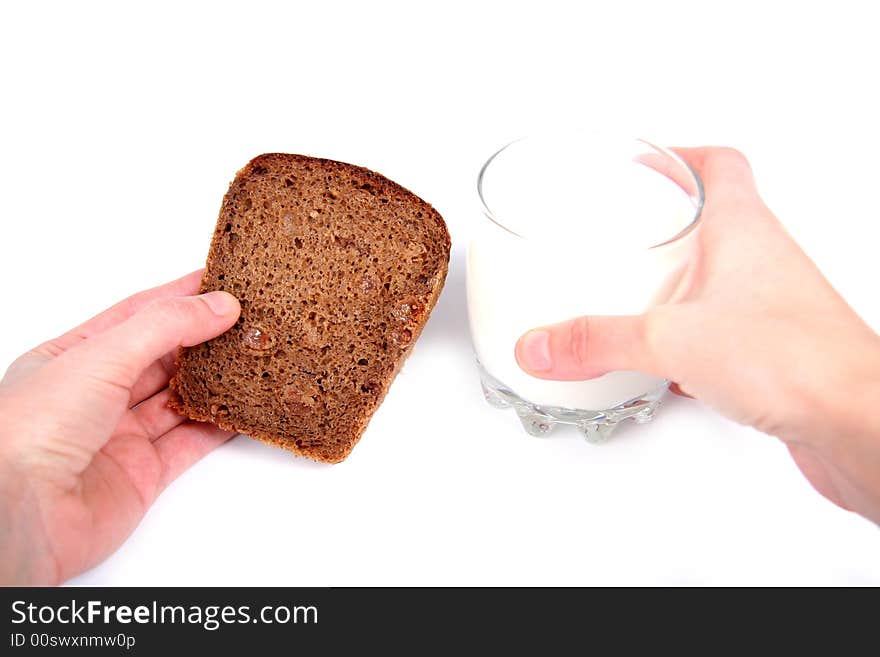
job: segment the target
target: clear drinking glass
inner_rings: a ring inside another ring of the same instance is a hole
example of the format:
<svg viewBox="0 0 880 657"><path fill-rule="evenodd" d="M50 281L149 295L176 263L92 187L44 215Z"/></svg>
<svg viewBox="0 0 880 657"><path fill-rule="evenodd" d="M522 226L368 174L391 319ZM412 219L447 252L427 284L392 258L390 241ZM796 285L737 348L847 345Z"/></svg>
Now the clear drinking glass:
<svg viewBox="0 0 880 657"><path fill-rule="evenodd" d="M642 313L654 305L674 300L687 286L687 272L696 252L696 237L704 196L699 176L676 153L643 140L591 133L567 132L519 139L501 148L483 165L478 178L478 191L485 219L478 225L468 249L467 282L469 321L486 401L497 408L513 408L530 434L543 437L559 425L575 425L591 443L605 441L619 422L630 417L639 423L650 421L669 381L634 371L613 371L592 380L560 382L540 380L521 371L514 358L516 339L529 329L583 315L626 315Z"/></svg>

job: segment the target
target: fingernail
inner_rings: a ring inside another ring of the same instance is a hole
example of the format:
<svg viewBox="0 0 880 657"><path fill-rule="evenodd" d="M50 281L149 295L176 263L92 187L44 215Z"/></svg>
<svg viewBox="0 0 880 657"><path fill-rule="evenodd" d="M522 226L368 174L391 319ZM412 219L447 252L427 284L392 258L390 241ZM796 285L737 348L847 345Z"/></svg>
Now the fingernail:
<svg viewBox="0 0 880 657"><path fill-rule="evenodd" d="M540 329L528 332L521 340L519 352L523 365L528 369L537 372L548 372L552 367L552 360L550 350L550 332Z"/></svg>
<svg viewBox="0 0 880 657"><path fill-rule="evenodd" d="M220 291L214 291L200 295L200 297L217 316L227 316L237 311L238 303L235 297L226 292Z"/></svg>

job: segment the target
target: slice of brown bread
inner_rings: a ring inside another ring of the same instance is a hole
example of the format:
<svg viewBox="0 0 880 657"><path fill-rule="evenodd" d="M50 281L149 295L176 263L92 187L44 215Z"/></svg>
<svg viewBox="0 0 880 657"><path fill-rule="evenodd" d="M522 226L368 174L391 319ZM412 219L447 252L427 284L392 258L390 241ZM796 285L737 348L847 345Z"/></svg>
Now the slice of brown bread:
<svg viewBox="0 0 880 657"><path fill-rule="evenodd" d="M243 311L237 324L223 335L179 353L177 371L170 383L172 408L192 419L210 422L319 461L335 463L344 459L356 444L422 330L445 282L451 242L443 219L428 203L381 175L356 165L298 155L267 154L256 157L237 174L224 198L199 290L227 290L239 299Z"/></svg>

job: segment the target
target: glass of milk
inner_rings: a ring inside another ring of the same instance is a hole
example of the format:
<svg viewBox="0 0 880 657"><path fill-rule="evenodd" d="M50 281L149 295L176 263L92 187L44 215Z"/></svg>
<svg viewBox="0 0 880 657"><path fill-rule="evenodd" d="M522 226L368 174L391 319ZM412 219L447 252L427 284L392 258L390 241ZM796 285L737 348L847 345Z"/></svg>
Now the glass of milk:
<svg viewBox="0 0 880 657"><path fill-rule="evenodd" d="M669 382L637 371L613 371L592 380L556 382L534 378L520 369L513 355L518 338L528 330L582 315L632 315L672 300L681 292L685 274L695 255L704 188L697 174L675 153L644 140L592 133L567 132L523 138L504 146L485 163L478 177L478 192L484 215L468 247L467 289L470 326L485 397L493 407L514 409L528 433L544 437L560 425L574 425L592 443L606 440L619 422L630 417L639 424L650 420Z"/></svg>

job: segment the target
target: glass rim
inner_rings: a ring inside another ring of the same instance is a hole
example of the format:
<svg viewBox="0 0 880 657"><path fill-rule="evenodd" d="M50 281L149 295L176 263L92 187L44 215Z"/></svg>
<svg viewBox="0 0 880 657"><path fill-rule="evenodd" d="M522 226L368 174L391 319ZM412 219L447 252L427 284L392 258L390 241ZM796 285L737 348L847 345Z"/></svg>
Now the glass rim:
<svg viewBox="0 0 880 657"><path fill-rule="evenodd" d="M688 194L689 197L695 200L695 212L690 222L677 233L665 241L649 246L646 250L656 249L676 242L682 239L694 230L700 222L705 201L705 192L702 179L693 167L680 156L669 148L659 146L643 138L632 138L636 141L640 142L671 158L686 170L692 177L696 190L695 196ZM549 135L542 133L520 137L507 143L490 156L482 166L477 177L477 192L483 209L483 213L489 220L508 233L519 239L530 239L525 236L515 232L505 225L490 209L483 194L483 182L485 173L495 158L511 146L522 141L541 138ZM671 178L670 182L675 183ZM686 190L682 189L686 194Z"/></svg>

